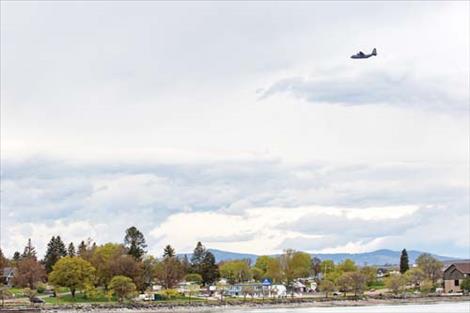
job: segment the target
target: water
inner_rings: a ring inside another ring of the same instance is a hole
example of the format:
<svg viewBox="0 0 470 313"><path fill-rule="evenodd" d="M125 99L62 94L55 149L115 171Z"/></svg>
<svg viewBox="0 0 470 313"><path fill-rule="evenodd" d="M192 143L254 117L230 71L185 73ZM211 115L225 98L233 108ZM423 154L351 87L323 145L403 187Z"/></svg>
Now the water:
<svg viewBox="0 0 470 313"><path fill-rule="evenodd" d="M373 306L351 307L321 307L299 308L268 308L252 309L246 308L226 311L232 313L308 313L439 313L470 313L470 302L458 302L456 303L422 304L418 305L383 305Z"/></svg>

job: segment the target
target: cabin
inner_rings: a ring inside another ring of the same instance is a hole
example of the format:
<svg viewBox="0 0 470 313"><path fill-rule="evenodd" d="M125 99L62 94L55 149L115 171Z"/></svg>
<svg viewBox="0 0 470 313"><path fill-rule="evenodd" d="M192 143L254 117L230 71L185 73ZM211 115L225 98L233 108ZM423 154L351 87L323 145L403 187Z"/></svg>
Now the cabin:
<svg viewBox="0 0 470 313"><path fill-rule="evenodd" d="M443 274L444 286L444 293L458 293L463 291L460 286L464 278L470 277L470 262L461 263L457 262L449 265L445 270Z"/></svg>

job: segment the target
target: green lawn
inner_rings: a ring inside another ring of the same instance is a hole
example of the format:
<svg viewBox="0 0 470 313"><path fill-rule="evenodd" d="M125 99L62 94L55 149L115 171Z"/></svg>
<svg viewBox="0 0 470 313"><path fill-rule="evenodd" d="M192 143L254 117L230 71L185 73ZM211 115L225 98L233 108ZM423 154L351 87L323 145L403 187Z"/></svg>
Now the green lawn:
<svg viewBox="0 0 470 313"><path fill-rule="evenodd" d="M48 297L42 298L49 304L57 304L90 303L95 303L112 302L116 302L116 301L115 297L112 297L110 301L109 298L103 294L101 294L92 299L88 298L86 298L84 294L78 293L76 293L75 298L70 294L60 296L56 297Z"/></svg>
<svg viewBox="0 0 470 313"><path fill-rule="evenodd" d="M23 290L22 288L9 288L8 290L13 294L14 294L16 298L24 297Z"/></svg>

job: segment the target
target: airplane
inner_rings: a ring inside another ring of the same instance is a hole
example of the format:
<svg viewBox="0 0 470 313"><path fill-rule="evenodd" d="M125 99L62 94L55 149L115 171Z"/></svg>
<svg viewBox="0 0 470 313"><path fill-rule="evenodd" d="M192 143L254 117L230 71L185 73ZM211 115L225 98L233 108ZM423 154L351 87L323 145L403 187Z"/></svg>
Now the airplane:
<svg viewBox="0 0 470 313"><path fill-rule="evenodd" d="M352 59L363 59L368 58L372 56L376 56L377 55L377 51L376 48L374 48L371 54L365 54L361 51L356 54L351 56Z"/></svg>

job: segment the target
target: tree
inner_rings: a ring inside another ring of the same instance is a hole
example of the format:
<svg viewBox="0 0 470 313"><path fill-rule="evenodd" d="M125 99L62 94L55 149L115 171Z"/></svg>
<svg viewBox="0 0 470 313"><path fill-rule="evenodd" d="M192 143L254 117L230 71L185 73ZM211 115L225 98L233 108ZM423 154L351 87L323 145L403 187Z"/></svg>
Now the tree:
<svg viewBox="0 0 470 313"><path fill-rule="evenodd" d="M172 258L170 257L174 257L176 256L175 251L171 246L172 245L167 245L164 249L163 257L165 258L169 257Z"/></svg>
<svg viewBox="0 0 470 313"><path fill-rule="evenodd" d="M357 272L349 272L347 273L350 277L352 284L352 289L354 293L355 297L356 297L360 294L362 294L365 289L366 285L367 278L362 273L355 271Z"/></svg>
<svg viewBox="0 0 470 313"><path fill-rule="evenodd" d="M51 272L54 264L62 257L66 256L67 254L65 247L65 245L61 239L60 236L55 237L53 236L49 242L43 262L45 266L47 273Z"/></svg>
<svg viewBox="0 0 470 313"><path fill-rule="evenodd" d="M465 292L469 292L470 290L470 277L468 276L466 277L465 277L460 285L461 289Z"/></svg>
<svg viewBox="0 0 470 313"><path fill-rule="evenodd" d="M202 280L203 284L211 284L215 282L219 277L219 269L215 261L215 257L214 256L210 251L206 251L206 252L203 259L199 266L200 272L198 273L202 276Z"/></svg>
<svg viewBox="0 0 470 313"><path fill-rule="evenodd" d="M30 237L22 255L20 256L23 258L29 258L31 257L36 259L36 251L34 246L32 244L31 239Z"/></svg>
<svg viewBox="0 0 470 313"><path fill-rule="evenodd" d="M145 248L147 247L144 236L143 235L136 227L132 226L126 230L126 234L124 240L124 244L125 246L128 250L128 254L132 256L137 260L141 260L143 256L146 252Z"/></svg>
<svg viewBox="0 0 470 313"><path fill-rule="evenodd" d="M156 268L156 276L159 281L166 289L170 289L174 287L184 276L183 266L179 259L174 256L164 258L161 262L159 262Z"/></svg>
<svg viewBox="0 0 470 313"><path fill-rule="evenodd" d="M423 253L418 257L416 261L418 268L420 268L423 272L426 278L426 279L430 280L433 284L435 284L438 278L442 276L442 273L443 263L439 261L430 254L428 253Z"/></svg>
<svg viewBox="0 0 470 313"><path fill-rule="evenodd" d="M91 257L91 263L96 269L96 274L98 281L98 283L102 285L107 289L109 283L113 276L117 275L114 266L115 266L113 261L118 260L121 256L126 254L126 248L121 244L107 243L95 248L93 253Z"/></svg>
<svg viewBox="0 0 470 313"><path fill-rule="evenodd" d="M334 261L332 260L326 259L328 260L323 260L320 264L320 273L322 273L324 279L327 279L332 281L336 281L336 279L340 276L339 272L336 271L336 267Z"/></svg>
<svg viewBox="0 0 470 313"><path fill-rule="evenodd" d="M219 266L220 274L222 277L227 279L231 283L239 283L247 281L251 279L251 271L249 266L247 260L233 260L224 262Z"/></svg>
<svg viewBox="0 0 470 313"><path fill-rule="evenodd" d="M312 260L311 265L312 263L312 272L314 276L318 276L319 273L321 273L321 260L319 258L315 257L313 257Z"/></svg>
<svg viewBox="0 0 470 313"><path fill-rule="evenodd" d="M29 287L30 289L34 289L37 283L43 281L47 276L44 268L37 260L34 254L29 254L30 256L26 257L22 257L17 264L17 269L13 281L13 285L21 287Z"/></svg>
<svg viewBox="0 0 470 313"><path fill-rule="evenodd" d="M13 255L13 256L12 260L16 263L20 260L21 256L21 255L19 251L15 251Z"/></svg>
<svg viewBox="0 0 470 313"><path fill-rule="evenodd" d="M342 272L353 272L357 271L357 267L354 261L350 259L345 259L344 261L339 264L338 263L337 269Z"/></svg>
<svg viewBox="0 0 470 313"><path fill-rule="evenodd" d="M72 257L66 256L57 261L53 267L53 271L49 275L49 282L54 285L69 288L73 298L74 297L76 290L83 290L94 282L96 269L91 264L91 263L79 257Z"/></svg>
<svg viewBox="0 0 470 313"><path fill-rule="evenodd" d="M401 292L404 291L406 284L406 280L404 276L400 274L393 274L388 277L385 278L385 286L392 291L393 294L397 295Z"/></svg>
<svg viewBox="0 0 470 313"><path fill-rule="evenodd" d="M338 277L336 281L336 285L338 286L339 291L343 292L345 297L346 295L346 293L352 290L352 283L350 273L343 273L342 275Z"/></svg>
<svg viewBox="0 0 470 313"><path fill-rule="evenodd" d="M405 273L405 277L408 283L409 283L414 287L415 287L419 286L422 281L426 278L424 273L420 268L416 267L412 268Z"/></svg>
<svg viewBox="0 0 470 313"><path fill-rule="evenodd" d="M132 256L127 254L123 254L111 260L109 266L110 273L111 277L118 276L125 276L131 278L138 288L140 290L145 290L142 273L143 270L142 263L138 261Z"/></svg>
<svg viewBox="0 0 470 313"><path fill-rule="evenodd" d="M401 253L400 260L400 273L403 274L409 270L409 261L408 254L406 249L403 249Z"/></svg>
<svg viewBox="0 0 470 313"><path fill-rule="evenodd" d="M280 256L280 262L284 280L288 286L291 284L294 279L302 277L308 276L311 270L311 257L309 254L302 252L298 252L294 250L288 249Z"/></svg>
<svg viewBox="0 0 470 313"><path fill-rule="evenodd" d="M261 270L262 271L263 275L267 272L268 264L268 263L272 257L264 255L263 256L259 256L256 260L254 267L255 267Z"/></svg>
<svg viewBox="0 0 470 313"><path fill-rule="evenodd" d="M377 268L372 266L365 266L360 269L360 273L362 273L366 278L366 283L369 287L370 286L376 282L377 278L376 279L377 272Z"/></svg>
<svg viewBox="0 0 470 313"><path fill-rule="evenodd" d="M92 261L92 258L95 251L97 247L95 242L90 238L89 237L85 243L85 241L81 241L78 247L77 255L86 260L90 262Z"/></svg>
<svg viewBox="0 0 470 313"><path fill-rule="evenodd" d="M432 281L427 279L422 282L421 281L420 287L420 291L425 294L430 293L433 289L434 285Z"/></svg>
<svg viewBox="0 0 470 313"><path fill-rule="evenodd" d="M200 274L201 272L200 266L203 261L207 251L200 241L199 241L196 246L191 257L192 271Z"/></svg>
<svg viewBox="0 0 470 313"><path fill-rule="evenodd" d="M147 256L143 259L142 264L141 277L140 282L141 280L141 286L140 291L143 292L148 288L151 287L156 273L157 261L153 256Z"/></svg>
<svg viewBox="0 0 470 313"><path fill-rule="evenodd" d="M2 250L0 247L0 273L3 273L3 269L8 266L9 261L8 260L4 255Z"/></svg>
<svg viewBox="0 0 470 313"><path fill-rule="evenodd" d="M283 276L281 268L281 264L279 258L270 257L267 261L266 271L264 275L264 278L268 278L269 279L274 283L279 283L283 280Z"/></svg>
<svg viewBox="0 0 470 313"><path fill-rule="evenodd" d="M76 255L75 247L74 246L73 242L70 242L68 246L67 253L68 256L73 257Z"/></svg>
<svg viewBox="0 0 470 313"><path fill-rule="evenodd" d="M334 282L325 279L320 282L320 287L319 285L320 291L321 291L325 293L325 297L328 298L328 295L329 293L334 291L335 290L335 286Z"/></svg>
<svg viewBox="0 0 470 313"><path fill-rule="evenodd" d="M203 280L201 275L196 273L189 273L191 274L187 274L184 278L186 282L193 282L199 285L201 284Z"/></svg>
<svg viewBox="0 0 470 313"><path fill-rule="evenodd" d="M109 289L115 294L118 299L119 302L121 302L125 299L129 299L133 297L135 295L136 291L136 286L133 282L131 278L121 275L117 275L119 276L114 276L111 280L109 284Z"/></svg>

